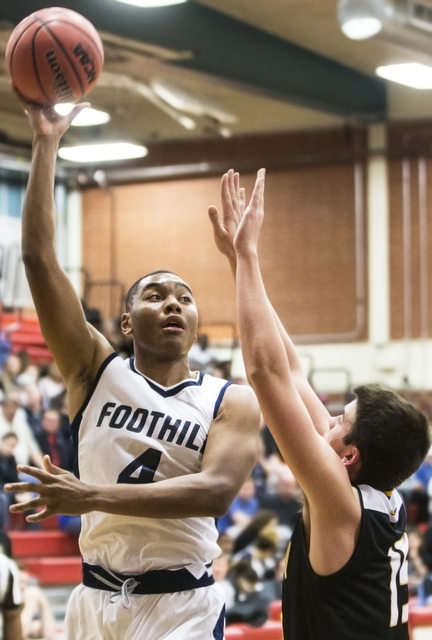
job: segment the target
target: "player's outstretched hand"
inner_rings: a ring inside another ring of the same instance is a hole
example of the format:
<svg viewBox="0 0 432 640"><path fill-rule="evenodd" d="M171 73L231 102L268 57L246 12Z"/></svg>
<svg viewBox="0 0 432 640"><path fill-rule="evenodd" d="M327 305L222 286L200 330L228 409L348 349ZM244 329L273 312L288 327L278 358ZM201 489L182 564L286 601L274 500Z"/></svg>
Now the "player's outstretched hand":
<svg viewBox="0 0 432 640"><path fill-rule="evenodd" d="M223 175L221 183L221 194L222 210L221 214L215 206L210 206L208 212L213 228L214 236L216 245L220 252L227 257L231 264L235 263L236 257L233 244L234 237L243 215L245 208L245 192L244 188L240 188L240 174L231 169Z"/></svg>
<svg viewBox="0 0 432 640"><path fill-rule="evenodd" d="M265 169L259 169L253 192L249 204L245 210L235 235L233 243L234 248L237 255L242 254L256 253L259 235L264 215L264 196L265 174Z"/></svg>
<svg viewBox="0 0 432 640"><path fill-rule="evenodd" d="M46 106L28 102L25 106L27 115L35 138L52 138L58 141L63 135L69 127L76 116L85 108L90 107L90 103L86 102L76 105L69 114L62 116L55 111L54 106Z"/></svg>
<svg viewBox="0 0 432 640"><path fill-rule="evenodd" d="M16 493L24 493L28 492L40 495L11 506L10 511L14 513L37 509L44 509L26 517L27 522L38 522L51 516L59 514L66 515L80 515L91 510L86 498L90 495L91 488L79 480L72 474L52 464L50 458L47 454L44 458L45 470L23 465L18 465L18 470L40 481L38 482L25 482L5 484L4 488L7 492Z"/></svg>

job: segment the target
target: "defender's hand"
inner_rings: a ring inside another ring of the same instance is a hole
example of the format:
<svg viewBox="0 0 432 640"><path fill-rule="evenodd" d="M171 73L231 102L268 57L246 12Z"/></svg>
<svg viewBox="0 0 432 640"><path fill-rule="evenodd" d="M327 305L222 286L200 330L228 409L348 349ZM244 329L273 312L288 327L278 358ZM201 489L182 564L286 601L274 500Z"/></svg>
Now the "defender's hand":
<svg viewBox="0 0 432 640"><path fill-rule="evenodd" d="M208 210L209 215L213 228L215 243L220 252L227 257L230 263L235 263L236 257L233 244L234 237L243 215L245 207L245 190L239 186L240 175L231 168L228 172L223 175L221 183L221 192L222 212L221 214L215 206L210 206Z"/></svg>
<svg viewBox="0 0 432 640"><path fill-rule="evenodd" d="M259 235L264 215L264 196L265 174L265 169L259 169L251 199L246 209L236 232L233 243L236 254L241 254L256 253Z"/></svg>

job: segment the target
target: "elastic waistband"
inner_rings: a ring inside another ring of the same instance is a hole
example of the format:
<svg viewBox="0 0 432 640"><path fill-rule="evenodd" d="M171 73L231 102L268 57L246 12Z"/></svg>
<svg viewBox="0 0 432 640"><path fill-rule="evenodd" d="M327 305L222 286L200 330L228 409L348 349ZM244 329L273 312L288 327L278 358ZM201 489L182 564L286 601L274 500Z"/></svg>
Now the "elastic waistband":
<svg viewBox="0 0 432 640"><path fill-rule="evenodd" d="M177 570L152 570L140 575L126 575L115 572L108 571L102 567L83 562L83 584L88 587L115 592L119 592L125 582L132 580L136 583L133 589L133 593L137 595L171 593L190 590L210 586L215 582L213 576L206 571L201 578L197 579L185 568ZM114 579L118 581L118 584L113 583ZM205 567L211 568L211 563Z"/></svg>

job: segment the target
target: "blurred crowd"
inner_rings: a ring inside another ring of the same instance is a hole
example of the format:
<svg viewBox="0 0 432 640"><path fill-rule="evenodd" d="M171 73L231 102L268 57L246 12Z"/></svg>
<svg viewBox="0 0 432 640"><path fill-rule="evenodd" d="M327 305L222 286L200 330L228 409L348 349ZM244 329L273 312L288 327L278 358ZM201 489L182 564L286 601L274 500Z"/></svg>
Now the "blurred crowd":
<svg viewBox="0 0 432 640"><path fill-rule="evenodd" d="M213 565L214 576L226 592L226 624L244 622L253 626L261 626L268 617L270 603L281 598L283 573L287 548L302 505L301 492L293 475L282 459L271 433L262 420L259 458L250 478L246 481L226 514L218 520L219 542L222 552ZM49 454L54 464L73 472L74 458L65 387L55 363L39 364L31 363L25 351L13 355L0 345L0 532L41 526L27 523L24 517L10 514L9 505L23 499L22 494L14 495L3 491L4 484L26 478L16 470L17 463L43 467L43 454ZM432 606L432 450L418 471L399 488L408 512L410 547L408 569L410 595L421 604ZM52 618L46 601L34 578L22 570L20 580L26 603L22 615L28 638L52 638ZM217 350L211 348L206 336L202 335L190 353L190 368L226 378L230 377L230 363L219 360ZM59 517L59 526L73 535L79 535L80 518ZM130 355L127 344L116 345L123 357ZM43 635L38 626L45 619ZM245 380L235 379L235 383L246 384Z"/></svg>

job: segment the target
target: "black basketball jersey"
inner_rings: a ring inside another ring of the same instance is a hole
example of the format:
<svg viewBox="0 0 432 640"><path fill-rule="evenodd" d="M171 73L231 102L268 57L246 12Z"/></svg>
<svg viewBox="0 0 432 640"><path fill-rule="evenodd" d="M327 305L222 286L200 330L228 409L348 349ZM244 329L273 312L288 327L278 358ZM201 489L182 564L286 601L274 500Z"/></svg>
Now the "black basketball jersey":
<svg viewBox="0 0 432 640"><path fill-rule="evenodd" d="M283 589L283 623L285 640L408 640L408 578L407 565L408 539L405 532L406 518L405 508L398 493L394 490L389 496L366 485L360 485L358 489L360 497L362 513L359 537L353 555L345 566L335 573L328 576L319 576L311 569L303 531L303 519L299 521L293 533L288 556L287 571Z"/></svg>

